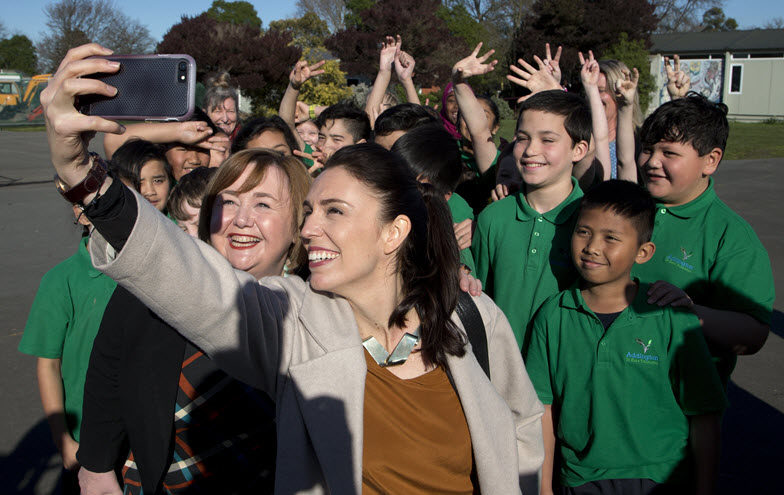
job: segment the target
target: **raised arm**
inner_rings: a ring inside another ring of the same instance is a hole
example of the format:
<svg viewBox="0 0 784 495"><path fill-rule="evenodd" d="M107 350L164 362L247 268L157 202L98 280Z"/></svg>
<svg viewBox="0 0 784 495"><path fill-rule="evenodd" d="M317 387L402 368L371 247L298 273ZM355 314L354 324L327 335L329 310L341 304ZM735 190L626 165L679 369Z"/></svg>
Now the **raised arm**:
<svg viewBox="0 0 784 495"><path fill-rule="evenodd" d="M184 144L192 144L207 149L214 149L223 152L230 148L229 138L218 136L212 137L213 132L206 122L193 121L181 122L144 123L128 125L123 135L111 134L106 134L104 138L104 149L106 158L110 160L115 151L126 142L134 138L156 143L171 143L176 142Z"/></svg>
<svg viewBox="0 0 784 495"><path fill-rule="evenodd" d="M622 80L617 81L615 90L619 104L617 130L616 135L617 147L618 179L626 180L637 183L638 179L635 151L633 111L639 79L639 71L634 67L632 71L624 70Z"/></svg>
<svg viewBox="0 0 784 495"><path fill-rule="evenodd" d="M690 75L681 69L681 67L679 55L675 54L673 58L673 66L670 65L670 61L668 57L664 57L664 64L667 77L667 90L669 95L672 100L683 97L690 91Z"/></svg>
<svg viewBox="0 0 784 495"><path fill-rule="evenodd" d="M580 51L579 56L580 62L582 66L581 71L581 78L591 110L592 124L592 132L595 145L595 156L601 165L603 170L603 180L609 180L611 177L611 163L609 147L609 133L607 120L598 87L599 75L600 73L599 64L594 58L592 51L589 51L589 57L587 61Z"/></svg>
<svg viewBox="0 0 784 495"><path fill-rule="evenodd" d="M296 63L289 76L289 84L280 103L279 112L279 116L287 123L296 139L300 150L304 150L305 144L297 131L296 126L297 101L301 87L308 79L324 73L324 70L320 68L325 64L325 59L311 65L307 61L301 60Z"/></svg>
<svg viewBox="0 0 784 495"><path fill-rule="evenodd" d="M559 46L555 56L552 56L549 43L546 43L546 52L544 61L534 54L534 60L539 68L535 68L522 59L518 59L519 67L510 64L510 70L514 75L510 74L506 76L509 81L530 91L530 94L521 97L517 100L518 104L531 96L541 91L556 89L562 89L560 85L561 76L560 59L563 47Z"/></svg>
<svg viewBox="0 0 784 495"><path fill-rule="evenodd" d="M497 60L487 61L495 50L491 50L480 57L479 53L483 43L479 43L471 54L454 65L452 71L452 80L454 84L454 92L461 115L466 124L472 142L477 165L481 174L485 173L491 166L497 155L497 149L493 140L484 111L467 82L470 77L485 74L494 70Z"/></svg>
<svg viewBox="0 0 784 495"><path fill-rule="evenodd" d="M381 113L381 105L390 81L393 65L399 54L400 47L402 43L400 35L399 34L396 38L388 35L382 43L379 58L379 70L371 90L367 98L365 110L370 119L371 127L373 127L377 116Z"/></svg>
<svg viewBox="0 0 784 495"><path fill-rule="evenodd" d="M415 60L411 55L401 50L399 50L395 60L394 66L396 74L400 83L403 85L406 95L407 102L416 104L420 104L419 96L413 82L413 73L415 65Z"/></svg>

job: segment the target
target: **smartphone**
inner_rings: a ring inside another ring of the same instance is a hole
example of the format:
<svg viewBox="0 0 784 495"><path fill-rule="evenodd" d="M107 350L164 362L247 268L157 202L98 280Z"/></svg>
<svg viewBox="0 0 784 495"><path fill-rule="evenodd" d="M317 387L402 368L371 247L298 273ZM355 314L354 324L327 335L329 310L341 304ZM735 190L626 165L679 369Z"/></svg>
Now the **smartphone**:
<svg viewBox="0 0 784 495"><path fill-rule="evenodd" d="M98 79L116 88L119 92L114 96L92 95L80 96L75 105L82 114L98 116L114 120L183 121L188 119L193 113L195 105L196 64L192 56L181 54L150 54L146 55L113 55L101 57L94 57L120 62L121 66L118 72L112 74L96 73L84 77Z"/></svg>

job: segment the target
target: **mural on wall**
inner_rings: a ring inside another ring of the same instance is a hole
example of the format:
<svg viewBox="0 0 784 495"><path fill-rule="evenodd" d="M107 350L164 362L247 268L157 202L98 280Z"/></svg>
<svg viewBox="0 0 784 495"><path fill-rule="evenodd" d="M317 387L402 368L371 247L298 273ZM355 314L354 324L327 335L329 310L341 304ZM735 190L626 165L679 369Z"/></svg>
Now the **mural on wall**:
<svg viewBox="0 0 784 495"><path fill-rule="evenodd" d="M689 74L691 81L691 90L699 93L706 97L713 102L721 102L723 74L722 60L718 59L701 59L685 60L681 59L681 69ZM659 89L659 98L662 103L669 101L669 96L666 89L666 84L667 78L662 58L660 69L661 79L666 83Z"/></svg>

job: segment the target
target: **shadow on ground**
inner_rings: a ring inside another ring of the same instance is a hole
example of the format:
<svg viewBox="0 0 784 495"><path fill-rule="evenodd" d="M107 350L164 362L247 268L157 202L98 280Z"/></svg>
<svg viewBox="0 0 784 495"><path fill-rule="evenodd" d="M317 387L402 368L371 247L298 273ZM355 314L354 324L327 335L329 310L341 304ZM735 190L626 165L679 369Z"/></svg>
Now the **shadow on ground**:
<svg viewBox="0 0 784 495"><path fill-rule="evenodd" d="M44 493L60 493L57 488L52 492L38 488L39 483L45 478L58 477L61 470L61 459L52 441L48 423L45 419L42 419L20 439L13 451L5 457L0 458L0 488L3 493L13 493L21 495L40 495ZM43 484L52 486L52 482Z"/></svg>

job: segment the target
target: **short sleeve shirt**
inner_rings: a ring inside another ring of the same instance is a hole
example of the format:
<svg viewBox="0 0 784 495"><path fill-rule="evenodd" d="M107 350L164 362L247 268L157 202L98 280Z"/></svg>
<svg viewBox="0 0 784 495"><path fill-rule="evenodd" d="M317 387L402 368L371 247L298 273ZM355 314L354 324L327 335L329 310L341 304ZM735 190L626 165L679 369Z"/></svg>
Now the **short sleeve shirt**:
<svg viewBox="0 0 784 495"><path fill-rule="evenodd" d="M658 206L652 240L657 247L653 258L646 263L634 267L633 274L648 283L664 280L686 291L696 304L749 314L763 323L770 324L775 296L773 276L768 254L750 225L717 197L711 178L708 187L701 195L689 203L675 207ZM727 381L736 361L735 355L722 357L716 362L723 380Z"/></svg>
<svg viewBox="0 0 784 495"><path fill-rule="evenodd" d="M449 207L452 215L452 219L454 223L459 223L467 219L474 219L473 211L466 201L456 193L453 193L447 201ZM461 263L465 265L473 272L475 269L475 265L470 247L462 250L461 249L460 256Z"/></svg>
<svg viewBox="0 0 784 495"><path fill-rule="evenodd" d="M697 317L689 312L669 307L662 308L646 303L647 286L641 284L634 302L622 312L606 330L597 316L589 309L576 285L553 297L541 307L532 326L531 342L525 357L527 371L541 401L552 405L558 416L556 432L562 464L559 477L564 485L575 486L601 479L648 478L658 482L681 482L689 477L684 459L689 457L689 416L721 412L727 405L722 385L712 363Z"/></svg>
<svg viewBox="0 0 784 495"><path fill-rule="evenodd" d="M72 437L79 442L83 396L86 373L94 339L97 334L105 308L116 286L116 282L93 267L87 249L87 238L83 238L77 252L45 274L41 282L30 312L19 347L20 352L48 359L61 359L61 371L63 382L66 423Z"/></svg>
<svg viewBox="0 0 784 495"><path fill-rule="evenodd" d="M562 203L550 211L542 214L533 209L527 202L522 192L507 197L489 206L477 219L477 226L473 237L472 248L476 265L476 277L482 281L484 289L503 311L511 325L519 346L523 347L528 333L527 329L537 309L549 297L571 286L577 278L577 273L571 260L570 250L571 238L579 202L583 194L576 180L572 178L573 190Z"/></svg>

